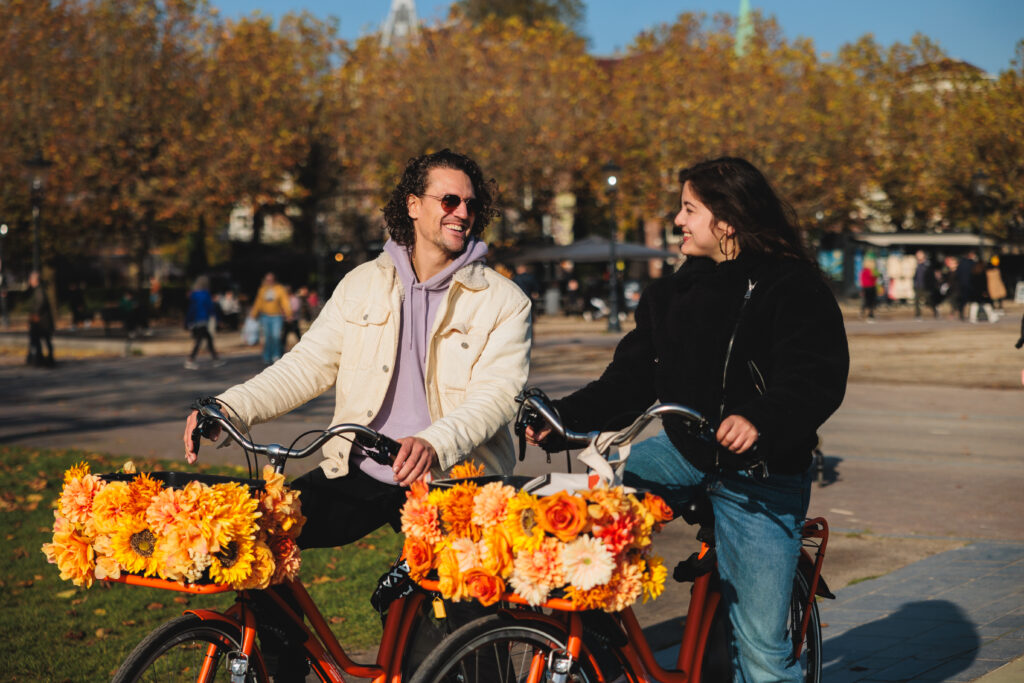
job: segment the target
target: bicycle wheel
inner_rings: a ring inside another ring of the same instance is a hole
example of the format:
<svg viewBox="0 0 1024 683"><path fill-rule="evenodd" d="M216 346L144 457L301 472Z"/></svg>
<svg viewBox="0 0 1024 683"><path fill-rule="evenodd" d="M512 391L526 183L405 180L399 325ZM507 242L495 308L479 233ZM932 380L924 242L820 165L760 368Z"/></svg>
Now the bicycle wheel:
<svg viewBox="0 0 1024 683"><path fill-rule="evenodd" d="M532 666L540 664L546 666L548 655L551 651L565 649L566 634L546 622L526 620L513 620L503 615L490 615L467 624L453 633L438 650L426 658L410 683L507 683L527 681ZM589 683L599 680L588 657L581 653L581 660L568 680L574 683Z"/></svg>
<svg viewBox="0 0 1024 683"><path fill-rule="evenodd" d="M801 666L806 683L820 683L822 671L822 640L820 619L816 601L809 594L809 586L806 578L798 571L795 579L790 608L790 615L787 627L787 631L794 646L794 653L799 648ZM800 628L809 603L810 614L805 635L801 639Z"/></svg>
<svg viewBox="0 0 1024 683"><path fill-rule="evenodd" d="M215 681L229 681L231 677L227 665L229 653L240 650L240 634L238 629L229 624L218 621L205 621L194 615L188 614L166 622L153 631L135 647L114 675L112 683L130 683L152 681L195 681L208 657L211 658L210 676L206 679L207 683ZM268 677L252 658L245 680L252 683L267 683Z"/></svg>

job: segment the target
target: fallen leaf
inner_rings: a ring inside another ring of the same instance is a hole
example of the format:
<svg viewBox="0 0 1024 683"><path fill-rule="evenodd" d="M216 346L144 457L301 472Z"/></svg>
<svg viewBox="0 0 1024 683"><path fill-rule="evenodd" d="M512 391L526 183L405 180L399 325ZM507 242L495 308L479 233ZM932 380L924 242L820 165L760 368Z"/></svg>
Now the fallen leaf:
<svg viewBox="0 0 1024 683"><path fill-rule="evenodd" d="M152 602L147 605L146 610L156 610L163 609L164 605L158 602Z"/></svg>
<svg viewBox="0 0 1024 683"><path fill-rule="evenodd" d="M101 639L106 637L107 633L106 629L101 627L101 628L96 629L95 634L96 637Z"/></svg>
<svg viewBox="0 0 1024 683"><path fill-rule="evenodd" d="M17 547L12 552L14 559L23 559L28 556L28 552L22 547Z"/></svg>
<svg viewBox="0 0 1024 683"><path fill-rule="evenodd" d="M185 605L189 604L189 600L188 598L183 596L181 596L173 598L173 601L178 604L182 604Z"/></svg>
<svg viewBox="0 0 1024 683"><path fill-rule="evenodd" d="M107 613L106 609L102 608L96 608L93 613L96 615L106 615Z"/></svg>
<svg viewBox="0 0 1024 683"><path fill-rule="evenodd" d="M79 631L74 630L64 633L64 639L69 640L82 640L85 636L84 631Z"/></svg>
<svg viewBox="0 0 1024 683"><path fill-rule="evenodd" d="M121 622L123 626L135 626L137 622L134 620L125 620Z"/></svg>
<svg viewBox="0 0 1024 683"><path fill-rule="evenodd" d="M345 621L345 618L340 616L332 616L329 620L331 624L336 624L341 623Z"/></svg>

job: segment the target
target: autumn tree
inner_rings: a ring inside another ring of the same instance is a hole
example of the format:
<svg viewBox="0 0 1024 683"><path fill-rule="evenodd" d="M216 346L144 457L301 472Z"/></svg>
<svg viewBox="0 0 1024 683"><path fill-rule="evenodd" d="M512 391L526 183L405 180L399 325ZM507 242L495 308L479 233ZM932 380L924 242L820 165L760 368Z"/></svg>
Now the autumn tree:
<svg viewBox="0 0 1024 683"><path fill-rule="evenodd" d="M471 22L482 23L490 19L502 20L516 18L527 24L535 24L550 21L556 21L574 29L580 27L586 10L582 0L459 0L453 6Z"/></svg>

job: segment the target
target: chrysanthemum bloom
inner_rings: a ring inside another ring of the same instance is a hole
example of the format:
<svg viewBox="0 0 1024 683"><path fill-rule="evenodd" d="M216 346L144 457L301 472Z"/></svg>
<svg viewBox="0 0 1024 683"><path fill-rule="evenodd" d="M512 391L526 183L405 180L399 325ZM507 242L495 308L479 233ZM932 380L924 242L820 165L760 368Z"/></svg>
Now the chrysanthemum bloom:
<svg viewBox="0 0 1024 683"><path fill-rule="evenodd" d="M125 482L114 481L109 483L98 491L93 498L92 508L93 522L97 534L112 534L122 527L131 524L131 519L137 515L137 509L132 500L130 486Z"/></svg>
<svg viewBox="0 0 1024 683"><path fill-rule="evenodd" d="M272 551L263 541L257 541L253 547L254 558L252 564L252 570L248 578L237 588L249 590L256 589L262 590L268 587L274 572L274 560Z"/></svg>
<svg viewBox="0 0 1024 683"><path fill-rule="evenodd" d="M615 567L614 558L601 540L590 536L581 536L575 540L565 545L562 551L562 561L565 571L566 580L575 587L585 591L595 586L607 583Z"/></svg>
<svg viewBox="0 0 1024 683"><path fill-rule="evenodd" d="M439 506L442 533L455 537L467 537L477 541L480 537L480 528L472 522L474 499L478 487L470 482L455 485L452 487Z"/></svg>
<svg viewBox="0 0 1024 683"><path fill-rule="evenodd" d="M514 588L515 592L525 599L530 605L537 606L544 602L552 589L565 584L565 574L562 559L562 543L553 538L545 538L537 550L520 552L513 561L513 571L509 578L510 585Z"/></svg>
<svg viewBox="0 0 1024 683"><path fill-rule="evenodd" d="M492 605L500 599L505 587L504 581L500 578L481 568L474 568L466 572L463 576L467 592L470 596L475 598L484 606Z"/></svg>
<svg viewBox="0 0 1024 683"><path fill-rule="evenodd" d="M55 511L53 543L43 544L42 550L49 563L58 565L61 580L70 580L77 586L91 587L94 579L94 552L90 538L84 536L64 517Z"/></svg>
<svg viewBox="0 0 1024 683"><path fill-rule="evenodd" d="M601 523L595 522L592 527L591 534L602 541L613 555L617 555L635 541L634 529L636 525L636 520L632 514L622 514L615 518L608 517L606 522Z"/></svg>
<svg viewBox="0 0 1024 683"><path fill-rule="evenodd" d="M497 482L492 482L485 485L478 490L474 499L472 515L472 522L482 527L486 527L501 524L504 520L506 513L508 501L515 495L515 489Z"/></svg>
<svg viewBox="0 0 1024 683"><path fill-rule="evenodd" d="M662 557L655 556L655 557L646 558L646 570L643 576L643 602L659 597L663 591L667 575L667 568L664 566Z"/></svg>
<svg viewBox="0 0 1024 683"><path fill-rule="evenodd" d="M459 567L459 563L454 551L450 548L446 548L439 552L437 566L439 590L442 596L453 601L461 601L466 595L465 587Z"/></svg>
<svg viewBox="0 0 1024 683"><path fill-rule="evenodd" d="M612 589L606 584L600 584L588 590L584 590L570 585L566 590L566 597L582 609L605 609L612 597Z"/></svg>
<svg viewBox="0 0 1024 683"><path fill-rule="evenodd" d="M59 508L63 516L83 530L88 529L91 536L92 520L92 505L94 497L105 484L98 476L88 473L86 465L85 473L80 476L66 477L59 503Z"/></svg>
<svg viewBox="0 0 1024 683"><path fill-rule="evenodd" d="M450 547L454 552L457 559L460 572L464 573L470 569L481 566L483 561L482 557L484 549L483 544L466 537L451 539Z"/></svg>
<svg viewBox="0 0 1024 683"><path fill-rule="evenodd" d="M213 486L205 503L205 513L202 523L202 534L211 540L210 552L217 552L224 545L234 540L254 538L257 528L257 520L261 514L257 510L259 501L251 497L248 487L240 484L224 483Z"/></svg>
<svg viewBox="0 0 1024 683"><path fill-rule="evenodd" d="M401 509L401 531L408 536L415 536L433 545L441 541L442 537L439 518L439 511L436 505L430 503L426 496L409 496Z"/></svg>
<svg viewBox="0 0 1024 683"><path fill-rule="evenodd" d="M294 579L298 575L301 564L300 550L294 539L287 535L280 534L269 538L268 545L273 553L275 564L275 569L271 579L271 585Z"/></svg>
<svg viewBox="0 0 1024 683"><path fill-rule="evenodd" d="M119 530L111 536L111 543L112 555L124 570L130 573L152 576L157 574L161 559L157 552L157 538L145 525L143 521L137 521L134 525Z"/></svg>
<svg viewBox="0 0 1024 683"><path fill-rule="evenodd" d="M415 581L419 581L424 578L432 567L434 559L433 545L421 537L407 534L403 547L403 555L408 565L410 578Z"/></svg>
<svg viewBox="0 0 1024 683"><path fill-rule="evenodd" d="M543 528L537 524L536 498L530 494L519 490L508 502L505 519L503 524L511 539L514 551L519 552L536 550L541 544L545 537Z"/></svg>
<svg viewBox="0 0 1024 683"><path fill-rule="evenodd" d="M163 484L155 479L148 473L142 473L133 478L129 485L130 491L130 497L133 515L145 516L145 512L151 503L153 498L163 489Z"/></svg>
<svg viewBox="0 0 1024 683"><path fill-rule="evenodd" d="M473 460L466 460L452 467L449 474L449 478L458 479L477 477L483 476L485 472L485 468L482 464L477 466Z"/></svg>
<svg viewBox="0 0 1024 683"><path fill-rule="evenodd" d="M481 559L483 568L499 577L506 578L511 573L514 557L512 543L504 526L493 526L485 529L481 543L482 547Z"/></svg>
<svg viewBox="0 0 1024 683"><path fill-rule="evenodd" d="M537 504L537 523L547 532L552 534L564 542L568 542L576 538L585 528L588 522L587 507L586 502L581 498L562 491L553 495L541 498Z"/></svg>
<svg viewBox="0 0 1024 683"><path fill-rule="evenodd" d="M633 603L640 596L643 586L643 562L637 563L624 563L615 571L609 584L611 595L604 607L605 611L612 612L620 611Z"/></svg>
<svg viewBox="0 0 1024 683"><path fill-rule="evenodd" d="M222 547L219 551L212 554L209 570L211 579L216 583L229 585L236 590L240 588L251 572L254 559L254 542L250 540L242 540L237 542L232 541Z"/></svg>

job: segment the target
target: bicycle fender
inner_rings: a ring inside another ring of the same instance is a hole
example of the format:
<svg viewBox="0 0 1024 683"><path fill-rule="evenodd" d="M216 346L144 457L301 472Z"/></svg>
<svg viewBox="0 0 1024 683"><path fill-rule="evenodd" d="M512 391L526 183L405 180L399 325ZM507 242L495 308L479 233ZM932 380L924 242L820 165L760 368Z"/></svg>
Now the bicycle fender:
<svg viewBox="0 0 1024 683"><path fill-rule="evenodd" d="M191 609L184 611L184 614L191 614L204 621L219 621L230 624L241 631L243 625L236 620L216 611L207 609Z"/></svg>

